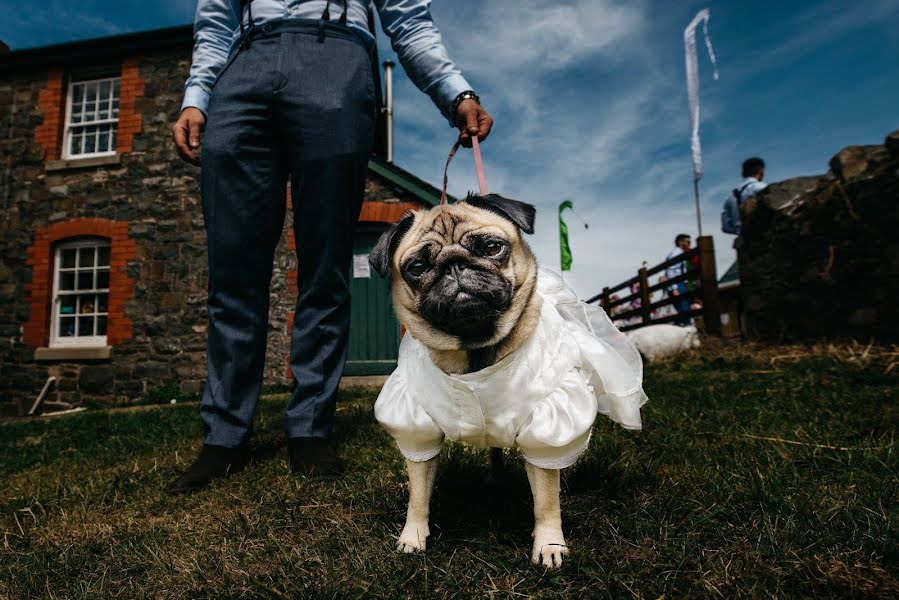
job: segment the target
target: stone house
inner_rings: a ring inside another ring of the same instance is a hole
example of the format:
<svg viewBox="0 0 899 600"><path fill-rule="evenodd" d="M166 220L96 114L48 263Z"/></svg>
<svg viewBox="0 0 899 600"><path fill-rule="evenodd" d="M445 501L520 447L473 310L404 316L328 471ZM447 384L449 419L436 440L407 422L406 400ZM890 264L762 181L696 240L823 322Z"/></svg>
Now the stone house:
<svg viewBox="0 0 899 600"><path fill-rule="evenodd" d="M175 384L184 393L199 393L205 376L206 310L206 249L197 169L179 160L170 141L170 127L178 115L193 42L190 25L0 54L0 336L0 413L24 414L41 395L45 411L86 404L134 402L156 387ZM434 205L441 192L386 159L386 120L381 117L356 239L351 336L347 374L385 374L394 368L400 330L390 306L389 284L368 271L366 257L381 230L408 209ZM275 258L265 379L267 385L291 383L287 360L296 289L295 243L289 209ZM377 55L371 67L379 73Z"/></svg>

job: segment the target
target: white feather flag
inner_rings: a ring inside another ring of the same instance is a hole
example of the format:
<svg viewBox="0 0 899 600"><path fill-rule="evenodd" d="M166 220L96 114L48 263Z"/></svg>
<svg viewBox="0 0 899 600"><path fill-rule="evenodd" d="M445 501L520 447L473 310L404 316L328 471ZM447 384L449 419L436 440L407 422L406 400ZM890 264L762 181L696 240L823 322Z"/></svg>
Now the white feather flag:
<svg viewBox="0 0 899 600"><path fill-rule="evenodd" d="M685 55L688 98L691 123L691 144L694 174L694 182L702 178L702 160L699 133L699 113L700 109L699 96L698 59L697 61L695 31L699 24L703 23L703 31L707 48L714 70L714 79L718 80L718 74L715 56L708 34L708 22L710 14L708 9L700 10L684 31Z"/></svg>

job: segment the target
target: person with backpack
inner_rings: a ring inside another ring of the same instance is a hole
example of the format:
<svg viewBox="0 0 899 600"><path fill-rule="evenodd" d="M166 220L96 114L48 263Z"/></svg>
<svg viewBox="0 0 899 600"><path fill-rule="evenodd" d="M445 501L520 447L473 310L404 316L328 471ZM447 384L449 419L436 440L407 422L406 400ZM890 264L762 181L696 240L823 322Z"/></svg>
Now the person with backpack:
<svg viewBox="0 0 899 600"><path fill-rule="evenodd" d="M743 180L738 187L733 190L725 200L722 215L722 232L740 236L742 227L740 208L743 203L768 186L763 182L765 166L764 161L756 156L743 161L742 172Z"/></svg>

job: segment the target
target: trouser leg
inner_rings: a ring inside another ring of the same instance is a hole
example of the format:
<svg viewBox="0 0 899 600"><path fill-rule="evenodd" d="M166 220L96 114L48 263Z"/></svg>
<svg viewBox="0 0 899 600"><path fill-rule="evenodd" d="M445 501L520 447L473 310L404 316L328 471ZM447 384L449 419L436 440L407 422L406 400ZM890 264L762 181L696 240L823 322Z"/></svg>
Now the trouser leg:
<svg viewBox="0 0 899 600"><path fill-rule="evenodd" d="M362 204L374 124L374 93L369 54L355 42L331 37L318 44L314 36L303 34L282 35L285 84L276 94L291 176L297 256L297 279L298 295L291 339L291 369L297 384L286 411L285 426L288 437L329 437L336 405L337 388L346 360L350 320L350 276L354 231Z"/></svg>
<svg viewBox="0 0 899 600"><path fill-rule="evenodd" d="M234 447L246 441L261 387L265 356L269 303L269 290L274 250L280 236L284 218L286 175L271 113L272 84L266 68L275 45L259 40L239 55L216 83L211 99L201 158L201 191L208 242L209 277L208 298L209 323L207 356L208 376L200 408L207 444Z"/></svg>

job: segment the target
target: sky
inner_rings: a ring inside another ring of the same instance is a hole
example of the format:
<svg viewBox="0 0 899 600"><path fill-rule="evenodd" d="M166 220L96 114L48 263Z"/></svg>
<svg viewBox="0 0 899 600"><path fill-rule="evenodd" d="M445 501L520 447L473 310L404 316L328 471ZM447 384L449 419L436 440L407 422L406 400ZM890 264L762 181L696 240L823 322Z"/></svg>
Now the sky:
<svg viewBox="0 0 899 600"><path fill-rule="evenodd" d="M704 177L700 183L703 232L714 235L719 275L733 262L732 237L720 232L720 211L725 195L738 184L742 160L759 155L767 162L767 181L826 172L829 158L846 145L880 143L899 123L899 0L792 2L618 0L434 0L431 11L450 54L496 121L493 132L482 147L489 190L538 206L536 233L529 240L541 264L559 269L558 203L569 198L590 229L566 211L574 263L566 278L584 298L633 275L643 260L653 264L663 260L678 233L696 234L682 31L700 8L711 9L709 29L721 78L715 82L702 39L698 39ZM0 1L0 38L15 49L191 23L196 0L100 0L23 2ZM454 133L429 100L397 68L395 82L396 164L438 186ZM477 186L469 153L461 153L450 168L450 192L460 196ZM380 58L397 60L384 33L379 32Z"/></svg>

